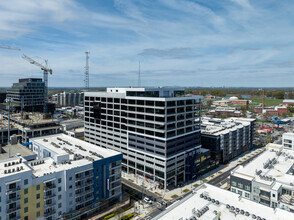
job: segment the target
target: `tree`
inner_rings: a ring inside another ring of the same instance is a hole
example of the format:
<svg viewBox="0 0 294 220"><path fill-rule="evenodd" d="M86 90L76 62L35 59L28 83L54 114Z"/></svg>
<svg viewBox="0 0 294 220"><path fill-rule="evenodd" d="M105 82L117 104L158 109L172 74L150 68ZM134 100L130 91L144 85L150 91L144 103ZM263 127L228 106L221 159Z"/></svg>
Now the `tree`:
<svg viewBox="0 0 294 220"><path fill-rule="evenodd" d="M205 90L201 90L200 93L200 95L206 96L207 95L207 91Z"/></svg>

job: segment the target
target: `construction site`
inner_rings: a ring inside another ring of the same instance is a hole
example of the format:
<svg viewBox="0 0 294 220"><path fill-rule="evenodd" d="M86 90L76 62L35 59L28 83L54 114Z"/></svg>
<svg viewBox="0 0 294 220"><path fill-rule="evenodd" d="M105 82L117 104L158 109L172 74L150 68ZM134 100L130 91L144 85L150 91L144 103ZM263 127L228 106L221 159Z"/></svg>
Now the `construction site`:
<svg viewBox="0 0 294 220"><path fill-rule="evenodd" d="M46 135L61 133L62 131L63 130L59 120L55 119L52 119L50 115L42 113L17 113L15 114L11 114L10 117L10 135L15 134L17 135L19 141L24 144L25 143L29 142L29 138L36 137ZM2 126L8 128L8 115L2 115L2 119L0 123L2 123Z"/></svg>

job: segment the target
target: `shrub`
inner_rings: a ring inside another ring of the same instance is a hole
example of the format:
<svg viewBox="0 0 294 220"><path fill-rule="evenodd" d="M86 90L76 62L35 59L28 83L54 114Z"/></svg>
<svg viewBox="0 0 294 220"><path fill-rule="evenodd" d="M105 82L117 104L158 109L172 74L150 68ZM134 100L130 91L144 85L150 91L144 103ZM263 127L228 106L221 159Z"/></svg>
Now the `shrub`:
<svg viewBox="0 0 294 220"><path fill-rule="evenodd" d="M127 215L121 217L120 220L127 220L131 219L134 215L135 214L131 213Z"/></svg>
<svg viewBox="0 0 294 220"><path fill-rule="evenodd" d="M171 196L174 200L175 199L179 197L179 196L175 194Z"/></svg>
<svg viewBox="0 0 294 220"><path fill-rule="evenodd" d="M194 184L193 187L198 187L200 185L198 184Z"/></svg>
<svg viewBox="0 0 294 220"><path fill-rule="evenodd" d="M209 181L206 179L201 180L204 182L205 182Z"/></svg>
<svg viewBox="0 0 294 220"><path fill-rule="evenodd" d="M109 215L108 215L103 218L103 220L106 220L111 218L115 215L113 213Z"/></svg>

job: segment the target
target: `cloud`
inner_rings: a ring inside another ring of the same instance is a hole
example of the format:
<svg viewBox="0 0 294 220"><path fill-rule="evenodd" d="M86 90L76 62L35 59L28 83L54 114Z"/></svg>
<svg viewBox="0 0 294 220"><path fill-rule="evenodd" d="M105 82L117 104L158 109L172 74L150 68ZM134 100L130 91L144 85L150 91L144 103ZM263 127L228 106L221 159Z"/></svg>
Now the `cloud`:
<svg viewBox="0 0 294 220"><path fill-rule="evenodd" d="M192 49L193 48L177 48L163 49L147 48L149 49L145 49L137 55L141 56L154 57L169 59L186 59L191 58L200 57L201 55L195 53Z"/></svg>

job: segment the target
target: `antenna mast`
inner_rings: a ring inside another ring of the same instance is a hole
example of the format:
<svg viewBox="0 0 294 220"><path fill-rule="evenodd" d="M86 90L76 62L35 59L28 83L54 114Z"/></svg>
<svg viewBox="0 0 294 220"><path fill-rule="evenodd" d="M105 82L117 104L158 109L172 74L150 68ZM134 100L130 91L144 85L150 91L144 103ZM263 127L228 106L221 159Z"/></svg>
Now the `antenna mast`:
<svg viewBox="0 0 294 220"><path fill-rule="evenodd" d="M141 79L140 66L140 60L139 62L139 66L138 79L138 87L141 87Z"/></svg>
<svg viewBox="0 0 294 220"><path fill-rule="evenodd" d="M85 73L85 79L84 84L85 82L84 88L85 86L85 91L88 91L89 89L89 53L91 52L87 51L85 52L86 56L86 60Z"/></svg>

